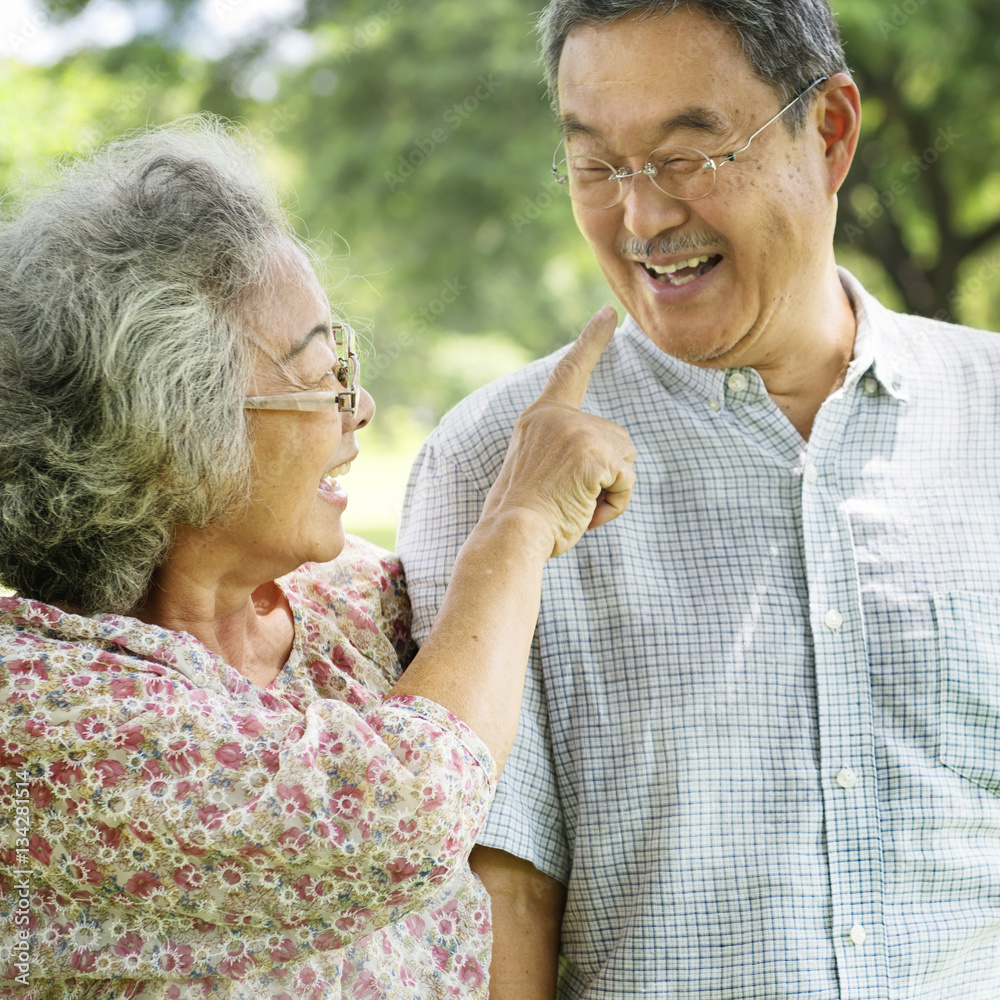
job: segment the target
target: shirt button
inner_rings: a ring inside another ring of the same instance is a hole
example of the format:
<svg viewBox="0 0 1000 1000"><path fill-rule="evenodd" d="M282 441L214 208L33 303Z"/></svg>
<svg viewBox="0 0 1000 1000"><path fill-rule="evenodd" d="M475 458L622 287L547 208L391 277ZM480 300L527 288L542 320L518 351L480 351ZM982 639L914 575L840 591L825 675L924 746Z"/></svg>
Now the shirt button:
<svg viewBox="0 0 1000 1000"><path fill-rule="evenodd" d="M862 945L867 940L867 933L864 927L858 924L854 924L849 931L849 937L852 943L858 946Z"/></svg>
<svg viewBox="0 0 1000 1000"><path fill-rule="evenodd" d="M835 609L830 609L823 615L823 623L829 630L834 631L840 628L843 623L843 617L840 612Z"/></svg>
<svg viewBox="0 0 1000 1000"><path fill-rule="evenodd" d="M810 463L804 470L804 476L807 482L811 484L816 483L819 477L819 472L816 466Z"/></svg>
<svg viewBox="0 0 1000 1000"><path fill-rule="evenodd" d="M730 391L734 393L741 393L745 391L748 385L748 379L742 372L737 371L728 378L727 386Z"/></svg>
<svg viewBox="0 0 1000 1000"><path fill-rule="evenodd" d="M865 394L869 396L875 395L878 391L879 386L877 380L874 378L869 376L862 380L862 388Z"/></svg>
<svg viewBox="0 0 1000 1000"><path fill-rule="evenodd" d="M721 404L720 400L715 397L708 397L707 404L713 412L719 412L721 408Z"/></svg>
<svg viewBox="0 0 1000 1000"><path fill-rule="evenodd" d="M854 787L857 781L857 774L849 767L843 767L836 775L835 779L838 785L846 790Z"/></svg>

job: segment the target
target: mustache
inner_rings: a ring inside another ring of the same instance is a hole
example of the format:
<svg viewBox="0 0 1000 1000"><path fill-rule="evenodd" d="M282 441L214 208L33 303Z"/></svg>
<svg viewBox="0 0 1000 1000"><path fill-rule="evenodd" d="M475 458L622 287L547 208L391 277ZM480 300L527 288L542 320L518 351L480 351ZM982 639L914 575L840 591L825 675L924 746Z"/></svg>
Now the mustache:
<svg viewBox="0 0 1000 1000"><path fill-rule="evenodd" d="M699 255L722 253L730 248L729 241L719 234L707 231L693 233L664 235L647 241L633 236L619 242L616 247L620 255L633 258L644 258L660 255L670 255L688 252Z"/></svg>

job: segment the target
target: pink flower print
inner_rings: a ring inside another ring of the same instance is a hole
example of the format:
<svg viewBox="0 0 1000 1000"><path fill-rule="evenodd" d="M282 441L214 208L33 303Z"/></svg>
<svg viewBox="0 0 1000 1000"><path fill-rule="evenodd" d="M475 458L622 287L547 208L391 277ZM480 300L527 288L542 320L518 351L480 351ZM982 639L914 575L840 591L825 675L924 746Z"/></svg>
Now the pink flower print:
<svg viewBox="0 0 1000 1000"><path fill-rule="evenodd" d="M465 758L457 748L452 748L446 760L446 769L458 775L463 775L465 771Z"/></svg>
<svg viewBox="0 0 1000 1000"><path fill-rule="evenodd" d="M69 787L80 782L83 776L83 770L74 760L61 760L51 764L48 772L50 781Z"/></svg>
<svg viewBox="0 0 1000 1000"><path fill-rule="evenodd" d="M114 747L121 749L135 750L139 748L145 740L145 736L141 727L137 726L132 726L124 725L117 728L111 742Z"/></svg>
<svg viewBox="0 0 1000 1000"><path fill-rule="evenodd" d="M425 925L422 918L415 915L411 915L405 919L406 926L413 938L418 938L423 936L425 929Z"/></svg>
<svg viewBox="0 0 1000 1000"><path fill-rule="evenodd" d="M212 803L210 803L198 808L196 813L201 824L209 830L214 830L221 826L222 820L225 813L219 807Z"/></svg>
<svg viewBox="0 0 1000 1000"><path fill-rule="evenodd" d="M112 949L119 956L125 958L132 956L136 956L141 953L143 942L139 934L132 930L121 936Z"/></svg>
<svg viewBox="0 0 1000 1000"><path fill-rule="evenodd" d="M484 980L484 974L481 966L477 960L471 956L468 956L463 959L460 955L456 961L461 963L458 969L458 978L461 983L475 988L482 987Z"/></svg>
<svg viewBox="0 0 1000 1000"><path fill-rule="evenodd" d="M243 763L245 759L245 755L242 749L238 743L233 742L222 745L215 750L215 759L225 767L232 769L238 769Z"/></svg>
<svg viewBox="0 0 1000 1000"><path fill-rule="evenodd" d="M450 900L448 903L431 914L437 925L440 934L446 936L453 933L455 925L455 913L458 907L458 900Z"/></svg>
<svg viewBox="0 0 1000 1000"><path fill-rule="evenodd" d="M10 673L14 676L32 676L39 680L44 680L48 678L48 673L43 661L39 660L9 660L6 665Z"/></svg>
<svg viewBox="0 0 1000 1000"><path fill-rule="evenodd" d="M482 935L488 934L492 930L489 912L486 909L480 908L473 913L473 920L476 926L477 932Z"/></svg>
<svg viewBox="0 0 1000 1000"><path fill-rule="evenodd" d="M432 949L432 961L435 967L440 971L445 971L448 967L450 959L449 953L446 949L439 945L434 945Z"/></svg>
<svg viewBox="0 0 1000 1000"><path fill-rule="evenodd" d="M194 959L190 945L177 944L173 942L168 942L161 960L161 968L168 973L175 973L185 977L189 974L194 964Z"/></svg>
<svg viewBox="0 0 1000 1000"><path fill-rule="evenodd" d="M343 786L331 796L331 809L334 814L346 819L355 819L359 813L363 798L363 793L360 789L347 786Z"/></svg>
<svg viewBox="0 0 1000 1000"><path fill-rule="evenodd" d="M215 926L211 923L200 918L192 918L192 925L194 929L202 933L207 933L216 930Z"/></svg>
<svg viewBox="0 0 1000 1000"><path fill-rule="evenodd" d="M400 966L400 980L403 985L411 988L417 986L417 981L410 969L406 966Z"/></svg>
<svg viewBox="0 0 1000 1000"><path fill-rule="evenodd" d="M159 880L155 874L147 871L142 871L135 874L126 882L125 891L145 899L161 887Z"/></svg>
<svg viewBox="0 0 1000 1000"><path fill-rule="evenodd" d="M98 839L103 846L111 848L118 848L121 838L121 829L111 827L98 820L95 824Z"/></svg>
<svg viewBox="0 0 1000 1000"><path fill-rule="evenodd" d="M279 751L275 748L267 748L259 751L259 758L265 769L270 773L274 773L279 769L280 763L280 756Z"/></svg>
<svg viewBox="0 0 1000 1000"><path fill-rule="evenodd" d="M32 833L29 838L29 854L44 866L48 866L50 862L52 851L51 845L39 835Z"/></svg>
<svg viewBox="0 0 1000 1000"><path fill-rule="evenodd" d="M432 786L425 786L421 791L421 810L427 812L440 808L446 802L446 796L444 791L438 783Z"/></svg>
<svg viewBox="0 0 1000 1000"><path fill-rule="evenodd" d="M125 775L125 767L119 762L112 759L107 759L97 763L94 768L100 779L103 787L112 787L118 783Z"/></svg>
<svg viewBox="0 0 1000 1000"><path fill-rule="evenodd" d="M231 886L240 884L243 880L243 874L240 868L236 865L232 863L221 863L218 868L218 872L223 880Z"/></svg>
<svg viewBox="0 0 1000 1000"><path fill-rule="evenodd" d="M296 984L300 986L307 986L313 984L317 978L317 972L307 965L296 974Z"/></svg>
<svg viewBox="0 0 1000 1000"><path fill-rule="evenodd" d="M192 864L186 864L175 870L173 874L173 880L180 887L186 891L195 891L203 884L205 876L203 870Z"/></svg>
<svg viewBox="0 0 1000 1000"><path fill-rule="evenodd" d="M292 827L284 830L278 837L278 842L284 850L293 853L298 853L304 850L308 844L308 838L304 831L296 827Z"/></svg>
<svg viewBox="0 0 1000 1000"><path fill-rule="evenodd" d="M114 700L123 700L127 698L133 697L138 694L138 686L135 679L131 677L117 677L110 680L108 684Z"/></svg>
<svg viewBox="0 0 1000 1000"><path fill-rule="evenodd" d="M150 759L144 763L141 770L144 777L151 782L166 775L166 772L158 760Z"/></svg>
<svg viewBox="0 0 1000 1000"><path fill-rule="evenodd" d="M157 676L145 679L145 690L148 696L155 698L166 698L172 695L174 691L174 686L172 682L163 677Z"/></svg>
<svg viewBox="0 0 1000 1000"><path fill-rule="evenodd" d="M80 948L73 952L70 959L70 963L72 967L79 972L84 973L91 973L95 971L97 963L97 957L95 953L89 949L85 948Z"/></svg>
<svg viewBox="0 0 1000 1000"><path fill-rule="evenodd" d="M419 865L402 858L397 858L387 863L386 868L392 882L397 883L409 878L416 874L419 870Z"/></svg>
<svg viewBox="0 0 1000 1000"><path fill-rule="evenodd" d="M153 828L148 819L140 818L129 824L129 828L136 838L145 843L151 843L154 839L154 835Z"/></svg>
<svg viewBox="0 0 1000 1000"><path fill-rule="evenodd" d="M167 764L178 774L187 775L193 767L202 762L202 756L199 750L186 739L173 742L162 755Z"/></svg>
<svg viewBox="0 0 1000 1000"><path fill-rule="evenodd" d="M281 940L280 944L271 949L269 956L272 961L279 964L289 962L299 954L299 950L289 938Z"/></svg>
<svg viewBox="0 0 1000 1000"><path fill-rule="evenodd" d="M234 979L242 979L254 963L252 956L247 953L244 948L240 948L231 952L219 962L219 972Z"/></svg>
<svg viewBox="0 0 1000 1000"><path fill-rule="evenodd" d="M388 768L386 763L382 757L375 757L369 764L366 773L366 777L367 783L371 786L382 784L388 780Z"/></svg>
<svg viewBox="0 0 1000 1000"><path fill-rule="evenodd" d="M291 816L298 812L309 814L309 803L301 784L291 785L279 783L277 788L278 796L284 803L282 810L286 815Z"/></svg>
<svg viewBox="0 0 1000 1000"><path fill-rule="evenodd" d="M377 635L378 629L370 615L360 607L348 605L347 609L347 618L359 628Z"/></svg>
<svg viewBox="0 0 1000 1000"><path fill-rule="evenodd" d="M264 723L257 717L253 715L237 715L233 717L237 725L237 729L242 735L252 737L258 735L264 731Z"/></svg>
<svg viewBox="0 0 1000 1000"><path fill-rule="evenodd" d="M35 718L30 718L25 722L24 727L26 733L30 736L38 738L44 736L50 728L44 720Z"/></svg>
<svg viewBox="0 0 1000 1000"><path fill-rule="evenodd" d="M408 842L416 838L419 834L419 827L416 819L399 819L396 830L393 834L393 838L400 842Z"/></svg>
<svg viewBox="0 0 1000 1000"><path fill-rule="evenodd" d="M178 836L177 839L178 846L182 853L195 857L202 857L208 852L205 848L185 840Z"/></svg>
<svg viewBox="0 0 1000 1000"><path fill-rule="evenodd" d="M331 930L327 930L320 933L312 942L314 950L321 951L333 950L342 947L343 943L343 939Z"/></svg>
<svg viewBox="0 0 1000 1000"><path fill-rule="evenodd" d="M95 861L92 859L82 857L79 853L74 851L71 856L72 861L71 872L72 876L77 879L83 880L92 885L98 885L103 881L103 877Z"/></svg>
<svg viewBox="0 0 1000 1000"><path fill-rule="evenodd" d="M50 806L52 799L51 790L47 782L34 781L30 783L29 794L35 808L40 810L46 809Z"/></svg>
<svg viewBox="0 0 1000 1000"><path fill-rule="evenodd" d="M374 974L369 970L364 970L358 977L352 994L360 999L358 1000L379 1000L384 995L382 986Z"/></svg>

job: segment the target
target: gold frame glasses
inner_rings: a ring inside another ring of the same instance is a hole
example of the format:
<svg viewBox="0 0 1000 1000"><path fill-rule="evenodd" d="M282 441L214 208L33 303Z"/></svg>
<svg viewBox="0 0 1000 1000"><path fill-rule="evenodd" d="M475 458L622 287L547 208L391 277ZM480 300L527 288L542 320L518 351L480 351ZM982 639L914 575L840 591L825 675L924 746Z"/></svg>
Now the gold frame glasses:
<svg viewBox="0 0 1000 1000"><path fill-rule="evenodd" d="M625 167L615 167L600 158L588 156L569 156L558 159L567 138L561 139L553 155L552 170L554 179L573 201L586 207L601 210L616 206L624 196L626 181L644 174L658 190L678 200L693 201L706 197L714 188L718 169L749 148L755 138L814 88L826 81L829 77L821 77L811 83L754 133L741 148L715 159L695 148L683 146L666 146L655 149L647 156L644 166L634 172Z"/></svg>
<svg viewBox="0 0 1000 1000"><path fill-rule="evenodd" d="M244 401L244 408L257 409L313 411L335 408L342 413L356 414L360 369L360 363L355 352L355 334L353 328L346 324L336 324L331 327L338 363L333 370L343 390L309 390L278 394L247 397Z"/></svg>

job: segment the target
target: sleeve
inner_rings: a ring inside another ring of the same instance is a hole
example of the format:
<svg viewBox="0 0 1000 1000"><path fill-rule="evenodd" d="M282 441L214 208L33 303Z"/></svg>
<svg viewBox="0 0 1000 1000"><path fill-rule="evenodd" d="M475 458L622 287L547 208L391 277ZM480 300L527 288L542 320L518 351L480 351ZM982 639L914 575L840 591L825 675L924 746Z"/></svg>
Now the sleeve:
<svg viewBox="0 0 1000 1000"><path fill-rule="evenodd" d="M10 660L0 671L0 690L34 801L31 858L43 867L51 902L160 912L164 918L186 917L207 925L284 928L310 926L314 937L322 929L326 947L342 946L417 909L462 867L483 824L495 781L495 765L485 745L466 726L436 703L412 696L388 696L363 711L333 699L316 700L301 712L265 692L246 702L198 687L166 668L101 650L42 640L34 651L22 647L13 677ZM58 657L92 661L85 668L66 672L53 669Z"/></svg>
<svg viewBox="0 0 1000 1000"><path fill-rule="evenodd" d="M477 521L489 486L502 460L507 438L478 439L476 425L453 427L448 417L419 452L410 475L397 543L406 574L413 614L413 634L419 643L427 637L444 596L458 550ZM536 636L528 669L517 738L498 786L485 831L479 842L531 861L537 868L565 882L569 879L569 859L552 750L542 663ZM469 463L474 454L478 465L467 475L462 466Z"/></svg>

